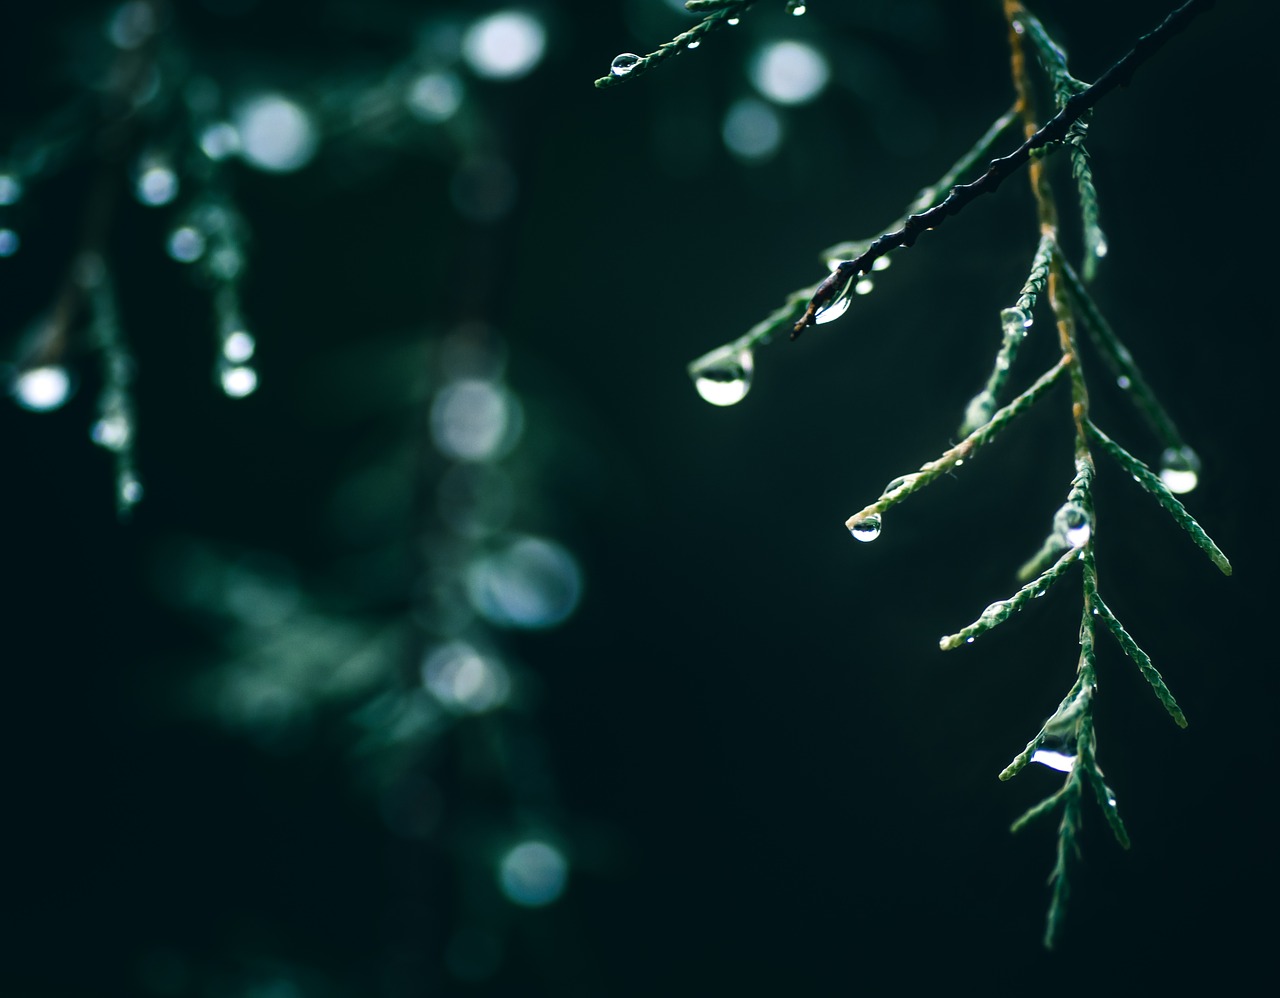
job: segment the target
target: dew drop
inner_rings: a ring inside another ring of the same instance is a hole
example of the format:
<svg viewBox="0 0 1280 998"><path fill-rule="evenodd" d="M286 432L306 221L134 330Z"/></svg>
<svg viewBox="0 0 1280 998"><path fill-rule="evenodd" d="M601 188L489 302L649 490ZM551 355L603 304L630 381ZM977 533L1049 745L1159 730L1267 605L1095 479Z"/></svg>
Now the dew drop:
<svg viewBox="0 0 1280 998"><path fill-rule="evenodd" d="M1041 747L1035 750L1031 757L1031 761L1061 772L1071 772L1076 762L1078 755L1057 749Z"/></svg>
<svg viewBox="0 0 1280 998"><path fill-rule="evenodd" d="M1023 309L1014 307L1002 310L1000 314L1003 335L1008 339L1025 337L1033 321L1031 316Z"/></svg>
<svg viewBox="0 0 1280 998"><path fill-rule="evenodd" d="M693 50L698 48L701 43L699 39L694 39L687 43L686 49Z"/></svg>
<svg viewBox="0 0 1280 998"><path fill-rule="evenodd" d="M0 173L0 206L13 205L19 201L23 192L23 186L21 180L12 174L6 173Z"/></svg>
<svg viewBox="0 0 1280 998"><path fill-rule="evenodd" d="M737 26L740 22L740 17L732 17L727 19L726 20L726 24L730 26Z"/></svg>
<svg viewBox="0 0 1280 998"><path fill-rule="evenodd" d="M49 365L29 369L20 373L15 379L12 390L15 399L20 406L31 411L39 412L52 411L63 405L71 394L72 384L70 375L64 367Z"/></svg>
<svg viewBox="0 0 1280 998"><path fill-rule="evenodd" d="M861 542L872 542L880 536L882 529L882 520L879 514L872 514L858 521L849 529L853 538Z"/></svg>
<svg viewBox="0 0 1280 998"><path fill-rule="evenodd" d="M1200 467L1200 460L1196 452L1188 446L1178 448L1168 448L1162 453L1159 475L1161 481L1169 491L1179 495L1193 491L1198 485L1198 475Z"/></svg>
<svg viewBox="0 0 1280 998"><path fill-rule="evenodd" d="M1104 238L1099 237L1093 245L1092 250L1095 257L1100 259L1107 255L1109 248L1107 243Z"/></svg>
<svg viewBox="0 0 1280 998"><path fill-rule="evenodd" d="M126 508L133 506L140 501L143 495L143 487L139 479L133 473L124 473L117 482L118 494L120 503Z"/></svg>
<svg viewBox="0 0 1280 998"><path fill-rule="evenodd" d="M794 16L803 16L807 10L806 5L795 0L789 0L786 11Z"/></svg>
<svg viewBox="0 0 1280 998"><path fill-rule="evenodd" d="M200 230L192 226L183 225L177 228L168 236L167 249L170 258L182 263L193 263L203 255L206 244L205 236Z"/></svg>
<svg viewBox="0 0 1280 998"><path fill-rule="evenodd" d="M740 402L749 392L753 378L754 360L751 350L731 344L712 351L691 363L688 370L699 395L709 403L719 406L728 406Z"/></svg>
<svg viewBox="0 0 1280 998"><path fill-rule="evenodd" d="M242 364L252 357L256 348L256 343L252 335L243 330L235 330L227 335L222 344L223 357L234 364Z"/></svg>
<svg viewBox="0 0 1280 998"><path fill-rule="evenodd" d="M999 623L1004 619L1008 606L1004 601L996 601L987 606L983 611L979 619L981 623L989 626L993 626Z"/></svg>
<svg viewBox="0 0 1280 998"><path fill-rule="evenodd" d="M883 490L882 495L886 496L904 487L914 483L921 477L919 472L897 477L889 482Z"/></svg>
<svg viewBox="0 0 1280 998"><path fill-rule="evenodd" d="M1091 536L1091 524L1088 514L1079 506L1073 503L1069 503L1060 510L1057 527L1066 543L1073 548L1083 547L1089 540Z"/></svg>
<svg viewBox="0 0 1280 998"><path fill-rule="evenodd" d="M610 69L610 75L617 77L621 77L630 73L641 61L641 57L633 53L627 52L618 55L612 61Z"/></svg>
<svg viewBox="0 0 1280 998"><path fill-rule="evenodd" d="M123 414L113 413L104 416L96 421L91 428L91 437L92 441L110 451L119 451L124 449L128 443L131 435L131 428L128 420Z"/></svg>
<svg viewBox="0 0 1280 998"><path fill-rule="evenodd" d="M842 291L825 306L817 311L814 317L815 324L825 324L841 317L848 311L852 301L851 290L853 282L852 277Z"/></svg>
<svg viewBox="0 0 1280 998"><path fill-rule="evenodd" d="M140 171L135 186L135 195L142 204L153 207L164 206L173 201L178 194L179 182L177 174L168 165L152 163Z"/></svg>
<svg viewBox="0 0 1280 998"><path fill-rule="evenodd" d="M237 365L224 368L220 375L221 386L225 394L233 398L242 398L251 394L256 390L258 383L258 376L255 369L246 365Z"/></svg>

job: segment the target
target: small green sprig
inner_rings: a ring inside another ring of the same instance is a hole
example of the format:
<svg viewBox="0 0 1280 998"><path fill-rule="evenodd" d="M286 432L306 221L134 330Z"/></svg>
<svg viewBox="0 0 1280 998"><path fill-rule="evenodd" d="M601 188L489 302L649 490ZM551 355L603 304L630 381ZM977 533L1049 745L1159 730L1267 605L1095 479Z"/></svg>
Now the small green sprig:
<svg viewBox="0 0 1280 998"><path fill-rule="evenodd" d="M697 48L705 37L720 28L734 24L757 0L686 0L686 10L707 15L690 29L679 34L650 53L643 55L624 53L614 58L609 74L595 80L594 86L602 89L614 86L642 75L669 59L687 50Z"/></svg>

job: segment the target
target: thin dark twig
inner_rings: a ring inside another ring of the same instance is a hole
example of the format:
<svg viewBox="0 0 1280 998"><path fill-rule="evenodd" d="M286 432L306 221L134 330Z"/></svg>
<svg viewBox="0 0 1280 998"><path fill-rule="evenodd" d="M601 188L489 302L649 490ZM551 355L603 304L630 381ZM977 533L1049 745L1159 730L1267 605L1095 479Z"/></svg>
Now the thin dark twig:
<svg viewBox="0 0 1280 998"><path fill-rule="evenodd" d="M1187 0L1152 31L1140 37L1129 52L1114 64L1094 83L1068 99L1059 112L1012 153L992 161L983 175L971 183L955 186L944 200L929 210L908 217L900 228L880 235L858 258L841 262L818 287L792 333L793 340L813 321L817 313L838 297L853 278L869 272L874 261L894 249L913 245L920 233L936 227L948 216L956 214L979 196L994 192L1003 180L1029 161L1033 152L1063 139L1072 125L1095 106L1110 91L1128 84L1136 69L1199 14L1213 6L1216 0Z"/></svg>

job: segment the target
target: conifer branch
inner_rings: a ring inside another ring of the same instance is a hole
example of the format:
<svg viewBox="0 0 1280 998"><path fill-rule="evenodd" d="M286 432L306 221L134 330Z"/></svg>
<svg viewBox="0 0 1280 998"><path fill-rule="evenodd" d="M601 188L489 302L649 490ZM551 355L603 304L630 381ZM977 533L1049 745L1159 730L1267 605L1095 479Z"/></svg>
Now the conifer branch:
<svg viewBox="0 0 1280 998"><path fill-rule="evenodd" d="M593 81L596 88L605 89L642 75L669 59L701 44L703 38L719 28L731 25L754 4L757 0L688 0L685 5L691 12L706 13L704 19L688 30L677 35L648 54L623 53L614 59L609 74Z"/></svg>
<svg viewBox="0 0 1280 998"><path fill-rule="evenodd" d="M1217 0L1188 0L1152 31L1140 37L1129 52L1114 64L1094 83L1070 97L1053 117L1011 153L992 161L983 175L973 182L955 186L944 200L928 210L909 216L901 227L878 237L856 258L840 262L826 279L820 283L807 308L793 329L792 338L797 338L822 310L830 305L854 278L869 272L874 261L894 249L912 246L921 233L937 227L949 216L957 214L981 195L993 193L1005 179L1030 160L1034 152L1051 147L1065 138L1069 129L1111 91L1129 82L1134 72L1169 40L1186 27L1190 20L1213 5Z"/></svg>

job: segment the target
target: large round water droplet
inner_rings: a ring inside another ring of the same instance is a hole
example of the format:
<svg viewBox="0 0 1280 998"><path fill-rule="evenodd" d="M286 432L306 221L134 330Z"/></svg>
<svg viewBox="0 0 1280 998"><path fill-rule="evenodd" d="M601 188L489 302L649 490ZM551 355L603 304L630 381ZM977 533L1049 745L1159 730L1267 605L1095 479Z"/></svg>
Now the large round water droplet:
<svg viewBox="0 0 1280 998"><path fill-rule="evenodd" d="M852 277L839 294L826 305L817 311L814 317L815 324L825 324L843 316L850 306L852 299L851 291L853 283Z"/></svg>
<svg viewBox="0 0 1280 998"><path fill-rule="evenodd" d="M20 373L13 382L12 391L15 399L19 405L31 411L42 412L57 409L65 403L70 395L73 387L71 377L66 368L50 365L28 369Z"/></svg>
<svg viewBox="0 0 1280 998"><path fill-rule="evenodd" d="M1198 475L1200 467L1200 459L1193 449L1184 446L1180 448L1168 448L1162 453L1159 475L1161 481L1172 493L1183 494L1194 490L1198 484Z"/></svg>
<svg viewBox="0 0 1280 998"><path fill-rule="evenodd" d="M730 344L707 354L690 364L688 370L697 391L702 398L713 405L728 406L740 402L750 390L753 376L754 360L751 350Z"/></svg>
<svg viewBox="0 0 1280 998"><path fill-rule="evenodd" d="M502 858L499 868L499 881L503 892L512 903L528 907L539 907L547 905L558 899L565 889L569 866L563 854L553 846L543 841L529 840L514 847Z"/></svg>
<svg viewBox="0 0 1280 998"><path fill-rule="evenodd" d="M850 528L850 532L854 539L863 542L872 542L880 536L882 528L882 520L879 514L872 514L858 521Z"/></svg>
<svg viewBox="0 0 1280 998"><path fill-rule="evenodd" d="M621 77L626 75L632 71L641 61L641 57L635 53L626 52L618 55L612 61L610 69L610 75L617 77Z"/></svg>

